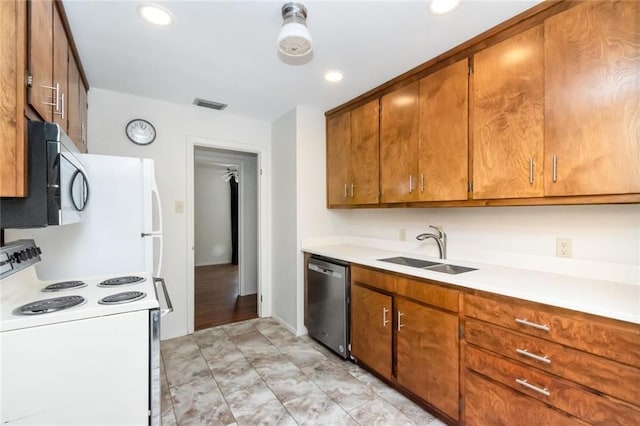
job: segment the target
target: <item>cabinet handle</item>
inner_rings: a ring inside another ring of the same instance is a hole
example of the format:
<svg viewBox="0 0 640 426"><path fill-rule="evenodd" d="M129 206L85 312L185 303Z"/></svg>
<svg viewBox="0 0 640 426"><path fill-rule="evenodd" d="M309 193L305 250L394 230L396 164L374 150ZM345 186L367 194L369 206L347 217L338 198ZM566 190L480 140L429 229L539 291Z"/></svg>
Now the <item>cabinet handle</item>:
<svg viewBox="0 0 640 426"><path fill-rule="evenodd" d="M54 91L54 96L55 102L43 102L44 105L47 105L54 106L54 111L59 111L59 96L60 86L57 82L55 86L41 86L42 88L49 89Z"/></svg>
<svg viewBox="0 0 640 426"><path fill-rule="evenodd" d="M354 196L354 192L355 186L352 182L351 185L351 198L355 197Z"/></svg>
<svg viewBox="0 0 640 426"><path fill-rule="evenodd" d="M54 110L54 114L59 115L60 115L63 120L65 117L65 96L63 92L61 95L61 107L60 112L55 112Z"/></svg>
<svg viewBox="0 0 640 426"><path fill-rule="evenodd" d="M530 159L529 164L529 183L532 184L534 183L534 163L533 159Z"/></svg>
<svg viewBox="0 0 640 426"><path fill-rule="evenodd" d="M550 391L546 388L541 388L530 383L525 379L521 379L517 378L515 380L517 384L518 384L527 388L535 391L544 395L548 397L550 396Z"/></svg>
<svg viewBox="0 0 640 426"><path fill-rule="evenodd" d="M383 308L383 327L387 327L386 326L389 322L389 320L387 320L387 313L390 311L386 308Z"/></svg>
<svg viewBox="0 0 640 426"><path fill-rule="evenodd" d="M424 192L425 185L424 184L424 176L423 172L420 176L420 191L423 192Z"/></svg>
<svg viewBox="0 0 640 426"><path fill-rule="evenodd" d="M413 178L411 174L409 176L409 193L412 193L413 191Z"/></svg>
<svg viewBox="0 0 640 426"><path fill-rule="evenodd" d="M533 359L544 363L550 364L552 362L551 361L547 356L543 356L537 355L526 350L524 350L517 348L516 353Z"/></svg>
<svg viewBox="0 0 640 426"><path fill-rule="evenodd" d="M553 155L552 166L552 178L553 182L556 182L557 180L557 155L555 154Z"/></svg>
<svg viewBox="0 0 640 426"><path fill-rule="evenodd" d="M549 326L545 325L543 325L531 322L525 319L515 318L515 322L519 323L520 324L532 327L541 330L548 332L550 330Z"/></svg>
<svg viewBox="0 0 640 426"><path fill-rule="evenodd" d="M405 325L401 324L401 318L404 314L402 312L398 311L398 315L397 322L398 323L397 330L400 331L400 329Z"/></svg>
<svg viewBox="0 0 640 426"><path fill-rule="evenodd" d="M345 182L344 187L344 198L347 198L347 185Z"/></svg>

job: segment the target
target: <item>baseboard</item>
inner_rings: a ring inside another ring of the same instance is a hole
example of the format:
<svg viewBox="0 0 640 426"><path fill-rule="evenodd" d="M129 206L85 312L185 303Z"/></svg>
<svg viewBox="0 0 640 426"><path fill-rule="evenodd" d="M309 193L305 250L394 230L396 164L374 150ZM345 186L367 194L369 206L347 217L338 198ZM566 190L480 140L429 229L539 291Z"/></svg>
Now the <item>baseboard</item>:
<svg viewBox="0 0 640 426"><path fill-rule="evenodd" d="M296 330L295 328L291 326L282 319L276 315L272 313L271 317L292 333L295 336L297 336Z"/></svg>
<svg viewBox="0 0 640 426"><path fill-rule="evenodd" d="M211 263L201 263L195 264L195 267L208 266L224 265L231 264L231 261L227 262L221 261L223 262Z"/></svg>

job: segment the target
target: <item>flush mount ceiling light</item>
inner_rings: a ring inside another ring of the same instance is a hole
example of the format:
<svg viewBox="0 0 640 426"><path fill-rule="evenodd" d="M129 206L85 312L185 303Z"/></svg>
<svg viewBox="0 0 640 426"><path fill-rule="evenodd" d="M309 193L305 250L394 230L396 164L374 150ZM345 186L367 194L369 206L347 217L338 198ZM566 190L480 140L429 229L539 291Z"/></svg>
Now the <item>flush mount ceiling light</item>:
<svg viewBox="0 0 640 426"><path fill-rule="evenodd" d="M430 11L434 14L438 15L443 14L450 12L456 8L459 4L461 0L430 0Z"/></svg>
<svg viewBox="0 0 640 426"><path fill-rule="evenodd" d="M168 10L156 5L150 4L140 4L137 8L138 14L146 21L152 24L159 26L169 26L173 24L174 20L172 14Z"/></svg>
<svg viewBox="0 0 640 426"><path fill-rule="evenodd" d="M331 82L338 82L342 80L343 78L343 73L340 71L336 70L333 70L325 72L324 77L326 81Z"/></svg>
<svg viewBox="0 0 640 426"><path fill-rule="evenodd" d="M306 24L307 10L303 4L291 2L283 5L281 10L284 21L278 37L278 49L285 55L295 57L299 57L304 56L310 53L312 49L312 39L308 28Z"/></svg>

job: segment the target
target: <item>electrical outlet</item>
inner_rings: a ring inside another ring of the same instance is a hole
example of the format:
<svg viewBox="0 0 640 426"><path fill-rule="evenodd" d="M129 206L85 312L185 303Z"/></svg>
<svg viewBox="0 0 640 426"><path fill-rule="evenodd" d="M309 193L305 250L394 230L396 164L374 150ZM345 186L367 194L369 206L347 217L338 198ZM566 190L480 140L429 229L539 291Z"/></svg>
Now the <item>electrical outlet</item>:
<svg viewBox="0 0 640 426"><path fill-rule="evenodd" d="M556 257L563 257L568 258L572 257L572 240L567 238L556 238Z"/></svg>
<svg viewBox="0 0 640 426"><path fill-rule="evenodd" d="M400 229L399 232L399 240L402 241L406 241L407 235L407 230L405 229Z"/></svg>
<svg viewBox="0 0 640 426"><path fill-rule="evenodd" d="M182 201L176 201L175 204L175 212L178 213L184 213L184 202Z"/></svg>

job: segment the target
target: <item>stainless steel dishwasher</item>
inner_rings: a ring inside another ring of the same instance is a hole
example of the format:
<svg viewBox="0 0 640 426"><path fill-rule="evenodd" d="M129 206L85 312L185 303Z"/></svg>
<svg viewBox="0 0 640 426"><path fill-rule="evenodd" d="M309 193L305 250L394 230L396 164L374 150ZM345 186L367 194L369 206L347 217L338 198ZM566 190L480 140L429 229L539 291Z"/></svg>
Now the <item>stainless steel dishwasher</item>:
<svg viewBox="0 0 640 426"><path fill-rule="evenodd" d="M349 303L350 273L349 264L331 259L312 256L307 263L307 327L310 336L319 341L345 359L350 355L348 346L349 338Z"/></svg>

